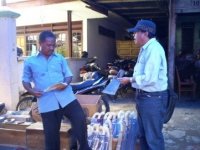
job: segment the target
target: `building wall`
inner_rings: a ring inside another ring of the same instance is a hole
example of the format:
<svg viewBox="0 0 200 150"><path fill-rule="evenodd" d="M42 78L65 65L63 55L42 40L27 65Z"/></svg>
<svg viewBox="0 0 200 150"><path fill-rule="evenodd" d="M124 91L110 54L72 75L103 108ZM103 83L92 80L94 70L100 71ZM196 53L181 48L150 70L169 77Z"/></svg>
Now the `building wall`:
<svg viewBox="0 0 200 150"><path fill-rule="evenodd" d="M176 44L175 42L176 50L177 55L181 50L182 40L181 41L182 35L182 23L193 22L194 24L194 37L193 46L193 50L191 50L191 54L194 50L200 49L200 20L198 19L200 16L200 15L198 16L187 16L187 13L184 17L184 15L180 17L179 16L177 17L176 30Z"/></svg>
<svg viewBox="0 0 200 150"><path fill-rule="evenodd" d="M18 60L18 66L17 64L18 74L18 85L20 94L26 91L25 90L23 87L22 82L22 76L23 70L24 58L20 58L20 60Z"/></svg>
<svg viewBox="0 0 200 150"><path fill-rule="evenodd" d="M175 44L176 50L176 54L179 54L181 50L181 45L182 39L181 38L182 34L181 29L181 24L180 23L178 24L177 22L177 25L176 29L177 27L176 32L176 40Z"/></svg>
<svg viewBox="0 0 200 150"><path fill-rule="evenodd" d="M196 50L200 49L200 19L199 22L195 24L195 29L194 34L195 32L194 39L194 50Z"/></svg>
<svg viewBox="0 0 200 150"><path fill-rule="evenodd" d="M126 33L126 31L122 28L116 24L113 23L106 19L91 19L87 21L87 50L89 54L89 57L97 56L98 60L98 64L102 67L105 67L107 62L109 62L113 61L117 52L116 51L116 39L123 39L123 38ZM107 37L109 36L101 35L99 32L99 26L102 26L106 28L115 32L115 38Z"/></svg>

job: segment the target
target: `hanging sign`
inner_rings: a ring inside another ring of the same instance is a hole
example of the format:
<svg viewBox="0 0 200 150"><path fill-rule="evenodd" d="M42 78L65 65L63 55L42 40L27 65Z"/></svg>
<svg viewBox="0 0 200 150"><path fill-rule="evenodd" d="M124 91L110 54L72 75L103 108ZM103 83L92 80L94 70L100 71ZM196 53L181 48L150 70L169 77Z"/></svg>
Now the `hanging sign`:
<svg viewBox="0 0 200 150"><path fill-rule="evenodd" d="M176 13L187 13L200 12L200 0L176 0L175 3L175 7Z"/></svg>

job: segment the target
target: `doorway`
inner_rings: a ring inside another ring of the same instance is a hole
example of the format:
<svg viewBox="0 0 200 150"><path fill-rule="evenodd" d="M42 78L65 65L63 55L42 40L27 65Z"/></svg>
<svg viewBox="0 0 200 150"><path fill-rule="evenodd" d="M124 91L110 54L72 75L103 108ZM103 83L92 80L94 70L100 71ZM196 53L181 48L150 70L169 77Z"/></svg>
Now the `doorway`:
<svg viewBox="0 0 200 150"><path fill-rule="evenodd" d="M183 23L182 26L182 52L186 53L184 54L193 53L193 48L194 32L194 23Z"/></svg>

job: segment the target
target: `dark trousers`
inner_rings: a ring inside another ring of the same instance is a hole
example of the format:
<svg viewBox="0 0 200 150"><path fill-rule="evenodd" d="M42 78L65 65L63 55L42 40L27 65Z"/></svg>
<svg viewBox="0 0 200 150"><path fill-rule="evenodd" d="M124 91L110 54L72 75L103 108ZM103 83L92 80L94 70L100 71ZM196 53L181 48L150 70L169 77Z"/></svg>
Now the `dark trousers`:
<svg viewBox="0 0 200 150"><path fill-rule="evenodd" d="M42 118L43 122L44 131L45 137L45 149L48 150L60 150L60 128L63 115L67 117L70 121L71 123L73 136L77 139L80 146L79 150L90 150L87 140L87 131L86 118L84 113L78 101L76 100L75 100L69 104L65 107L57 110L45 113L41 113Z"/></svg>
<svg viewBox="0 0 200 150"><path fill-rule="evenodd" d="M164 140L162 132L164 116L166 111L166 107L168 98L168 94L167 91L163 91L165 92L144 93L137 93L136 106L138 114L139 134L141 149L142 150L163 150L165 149Z"/></svg>

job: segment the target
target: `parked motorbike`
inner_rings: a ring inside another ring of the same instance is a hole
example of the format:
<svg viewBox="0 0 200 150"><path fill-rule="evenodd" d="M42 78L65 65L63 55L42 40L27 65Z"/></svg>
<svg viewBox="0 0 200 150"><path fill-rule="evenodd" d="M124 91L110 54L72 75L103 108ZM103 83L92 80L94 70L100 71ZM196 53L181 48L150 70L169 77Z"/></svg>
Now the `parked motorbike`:
<svg viewBox="0 0 200 150"><path fill-rule="evenodd" d="M7 113L5 112L7 111L5 107L5 103L1 102L0 103L0 115Z"/></svg>
<svg viewBox="0 0 200 150"><path fill-rule="evenodd" d="M115 59L114 62L110 63L107 63L107 67L109 74L113 74L113 73L117 74L120 69L123 70L124 70L124 76L129 77L131 77L133 73L133 69L136 63L136 59Z"/></svg>
<svg viewBox="0 0 200 150"><path fill-rule="evenodd" d="M133 69L136 63L136 59L122 59L118 58L116 59L112 62L111 63L107 63L107 66L106 71L108 74L108 78L123 77L131 77L133 74ZM127 85L120 85L120 86L116 94L114 95L106 95L106 97L114 102L115 102L118 96L124 97L124 93L125 95L129 89L132 89L130 84Z"/></svg>

